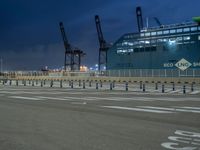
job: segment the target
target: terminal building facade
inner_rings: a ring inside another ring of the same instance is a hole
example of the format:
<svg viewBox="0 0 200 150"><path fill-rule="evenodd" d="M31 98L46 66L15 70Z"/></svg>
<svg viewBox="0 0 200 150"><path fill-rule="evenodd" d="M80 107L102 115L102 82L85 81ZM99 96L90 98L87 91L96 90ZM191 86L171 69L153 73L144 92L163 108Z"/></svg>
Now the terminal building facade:
<svg viewBox="0 0 200 150"><path fill-rule="evenodd" d="M107 56L107 69L110 76L161 76L172 77L183 76L200 77L200 23L185 23L181 24L170 25L144 29L137 33L132 33L123 35L108 51Z"/></svg>

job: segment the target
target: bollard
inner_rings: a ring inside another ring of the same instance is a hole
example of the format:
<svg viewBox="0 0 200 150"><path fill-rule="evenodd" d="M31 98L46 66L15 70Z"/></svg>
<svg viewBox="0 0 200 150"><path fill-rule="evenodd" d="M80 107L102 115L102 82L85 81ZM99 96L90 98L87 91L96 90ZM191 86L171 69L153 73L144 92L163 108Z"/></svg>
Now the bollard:
<svg viewBox="0 0 200 150"><path fill-rule="evenodd" d="M38 85L38 80L36 80L36 85Z"/></svg>
<svg viewBox="0 0 200 150"><path fill-rule="evenodd" d="M100 81L100 86L102 89L102 81Z"/></svg>
<svg viewBox="0 0 200 150"><path fill-rule="evenodd" d="M60 88L64 87L63 86L62 84L62 80L60 80Z"/></svg>
<svg viewBox="0 0 200 150"><path fill-rule="evenodd" d="M43 87L43 81L41 81L41 87Z"/></svg>
<svg viewBox="0 0 200 150"><path fill-rule="evenodd" d="M155 83L155 90L158 90L158 83Z"/></svg>
<svg viewBox="0 0 200 150"><path fill-rule="evenodd" d="M32 80L32 86L34 86L34 80Z"/></svg>
<svg viewBox="0 0 200 150"><path fill-rule="evenodd" d="M91 81L89 81L89 87L92 87Z"/></svg>
<svg viewBox="0 0 200 150"><path fill-rule="evenodd" d="M162 84L162 93L166 92L165 91L164 84Z"/></svg>
<svg viewBox="0 0 200 150"><path fill-rule="evenodd" d="M79 88L81 85L81 81L79 79Z"/></svg>
<svg viewBox="0 0 200 150"><path fill-rule="evenodd" d="M143 91L144 93L146 91L145 86L145 84L143 84L143 89L142 87Z"/></svg>
<svg viewBox="0 0 200 150"><path fill-rule="evenodd" d="M113 90L115 87L115 82L113 82L113 85L112 83L113 86Z"/></svg>
<svg viewBox="0 0 200 150"><path fill-rule="evenodd" d="M51 80L50 85L50 87L53 87L53 80Z"/></svg>
<svg viewBox="0 0 200 150"><path fill-rule="evenodd" d="M67 81L69 82L69 88L71 85L71 81Z"/></svg>
<svg viewBox="0 0 200 150"><path fill-rule="evenodd" d="M83 89L85 89L85 81L83 81Z"/></svg>
<svg viewBox="0 0 200 150"><path fill-rule="evenodd" d="M3 85L5 85L5 81L3 79Z"/></svg>
<svg viewBox="0 0 200 150"><path fill-rule="evenodd" d="M191 86L191 92L195 91L194 90L194 83L192 83Z"/></svg>
<svg viewBox="0 0 200 150"><path fill-rule="evenodd" d="M71 88L73 88L73 81L71 81L71 82L70 85L71 83Z"/></svg>
<svg viewBox="0 0 200 150"><path fill-rule="evenodd" d="M26 86L26 80L22 81L24 82L24 86Z"/></svg>
<svg viewBox="0 0 200 150"><path fill-rule="evenodd" d="M128 82L126 82L125 86L125 90L128 91Z"/></svg>
<svg viewBox="0 0 200 150"><path fill-rule="evenodd" d="M187 86L183 85L183 94L186 94L186 87Z"/></svg>
<svg viewBox="0 0 200 150"><path fill-rule="evenodd" d="M111 82L110 85L110 90L112 90L112 86L113 87Z"/></svg>
<svg viewBox="0 0 200 150"><path fill-rule="evenodd" d="M16 80L16 86L18 86L18 80Z"/></svg>
<svg viewBox="0 0 200 150"><path fill-rule="evenodd" d="M142 89L142 82L140 82L140 89Z"/></svg>
<svg viewBox="0 0 200 150"><path fill-rule="evenodd" d="M31 82L29 79L29 84L30 86Z"/></svg>
<svg viewBox="0 0 200 150"><path fill-rule="evenodd" d="M43 84L45 85L46 84L46 80L45 79Z"/></svg>
<svg viewBox="0 0 200 150"><path fill-rule="evenodd" d="M11 87L12 84L12 80L10 80L9 84Z"/></svg>
<svg viewBox="0 0 200 150"><path fill-rule="evenodd" d="M98 91L98 81L96 84L96 88Z"/></svg>
<svg viewBox="0 0 200 150"><path fill-rule="evenodd" d="M173 85L173 91L175 91L175 84L173 83L172 87Z"/></svg>

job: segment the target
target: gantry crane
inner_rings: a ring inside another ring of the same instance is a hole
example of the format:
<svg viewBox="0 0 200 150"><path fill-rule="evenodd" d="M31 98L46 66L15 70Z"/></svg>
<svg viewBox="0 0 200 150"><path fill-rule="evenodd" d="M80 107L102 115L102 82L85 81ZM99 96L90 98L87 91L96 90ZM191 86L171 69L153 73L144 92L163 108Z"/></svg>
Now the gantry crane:
<svg viewBox="0 0 200 150"><path fill-rule="evenodd" d="M69 66L71 71L80 70L81 61L81 57L82 57L86 54L83 51L77 48L73 48L68 41L67 36L66 37L64 26L62 22L60 22L60 26L61 34L63 39L65 50L64 68L65 72Z"/></svg>
<svg viewBox="0 0 200 150"><path fill-rule="evenodd" d="M96 15L95 18L96 27L98 36L99 44L100 44L99 51L98 66L98 70L100 71L103 65L104 66L107 68L107 52L110 47L110 45L106 43L105 39L104 39L101 27L101 24L100 19L98 15Z"/></svg>

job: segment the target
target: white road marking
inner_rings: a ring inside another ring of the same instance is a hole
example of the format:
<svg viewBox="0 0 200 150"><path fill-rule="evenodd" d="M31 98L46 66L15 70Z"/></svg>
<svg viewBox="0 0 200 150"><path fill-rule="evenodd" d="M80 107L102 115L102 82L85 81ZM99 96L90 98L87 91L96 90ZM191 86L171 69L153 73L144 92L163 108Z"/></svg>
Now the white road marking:
<svg viewBox="0 0 200 150"><path fill-rule="evenodd" d="M172 111L181 112L185 112L196 113L200 113L200 110L185 109L181 108L170 108L166 107L168 108L164 107L160 107L146 106L138 106L136 107L149 109L162 110Z"/></svg>
<svg viewBox="0 0 200 150"><path fill-rule="evenodd" d="M167 149L174 150L199 150L200 144L200 133L187 131L179 130L177 130L175 131L173 136L169 136L168 139L169 140L171 141L169 142L161 143L161 146Z"/></svg>
<svg viewBox="0 0 200 150"><path fill-rule="evenodd" d="M177 107L180 108L187 109L200 110L200 107Z"/></svg>
<svg viewBox="0 0 200 150"><path fill-rule="evenodd" d="M38 98L29 97L15 96L10 96L10 98L18 99L31 100L42 100Z"/></svg>
<svg viewBox="0 0 200 150"><path fill-rule="evenodd" d="M81 105L86 105L88 103L84 102L80 103L82 102L73 102L70 104Z"/></svg>
<svg viewBox="0 0 200 150"><path fill-rule="evenodd" d="M72 101L69 99L62 98L54 97L47 97L41 96L37 96L37 98L51 100L59 100L68 101Z"/></svg>
<svg viewBox="0 0 200 150"><path fill-rule="evenodd" d="M149 109L135 108L127 107L113 106L100 106L105 108L120 109L124 110L139 111L145 112L158 113L174 113L170 111L165 111L157 110Z"/></svg>

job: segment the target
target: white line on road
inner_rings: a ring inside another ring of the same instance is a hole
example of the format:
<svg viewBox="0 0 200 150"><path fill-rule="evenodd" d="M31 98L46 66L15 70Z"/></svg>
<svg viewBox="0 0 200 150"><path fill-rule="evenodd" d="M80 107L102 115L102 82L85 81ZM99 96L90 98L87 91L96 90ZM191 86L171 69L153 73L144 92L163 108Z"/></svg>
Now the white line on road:
<svg viewBox="0 0 200 150"><path fill-rule="evenodd" d="M173 108L171 108L167 107L169 108L164 107L160 107L146 106L138 106L136 107L147 109L163 110L171 111L182 112L199 113L200 113L200 109L199 111L197 110L190 109L176 108L177 107Z"/></svg>
<svg viewBox="0 0 200 150"><path fill-rule="evenodd" d="M28 97L14 96L10 96L10 98L18 99L29 100L42 100L38 98Z"/></svg>
<svg viewBox="0 0 200 150"><path fill-rule="evenodd" d="M124 110L139 111L145 112L158 113L174 113L170 111L165 111L157 110L149 109L135 108L127 107L113 106L100 106L105 108L120 109Z"/></svg>

